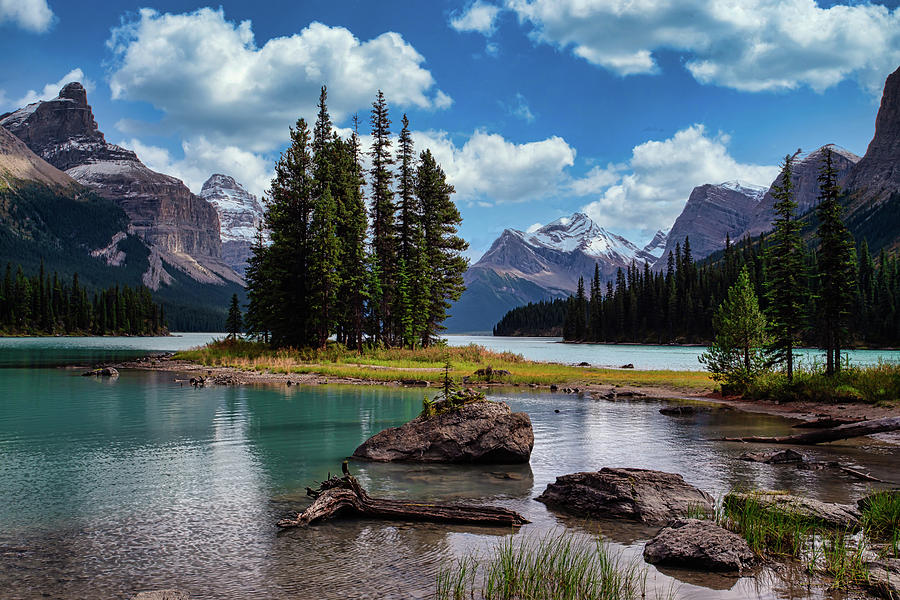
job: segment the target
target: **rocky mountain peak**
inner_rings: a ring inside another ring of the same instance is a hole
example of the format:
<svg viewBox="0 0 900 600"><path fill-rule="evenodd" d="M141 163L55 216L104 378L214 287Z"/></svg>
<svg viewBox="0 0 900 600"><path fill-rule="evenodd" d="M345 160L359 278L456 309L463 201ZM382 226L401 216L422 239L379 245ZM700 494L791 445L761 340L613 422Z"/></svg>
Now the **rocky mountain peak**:
<svg viewBox="0 0 900 600"><path fill-rule="evenodd" d="M887 77L875 124L875 132L864 156L854 167L848 179L846 187L862 192L868 198L878 200L885 192L889 193L900 189L900 67Z"/></svg>
<svg viewBox="0 0 900 600"><path fill-rule="evenodd" d="M73 100L77 106L89 108L87 104L87 93L81 82L70 82L63 87L59 93L58 99L66 99Z"/></svg>
<svg viewBox="0 0 900 600"><path fill-rule="evenodd" d="M178 179L149 169L138 158L134 152L107 142L95 119L84 86L74 82L64 86L56 98L31 104L1 117L0 125L21 140L36 154L55 167L123 208L135 233L149 244L159 267L144 283L155 289L170 278L162 264L168 263L202 283L222 284L228 281L240 283L242 278L221 260L221 245L218 216L215 208L203 199L195 195Z"/></svg>
<svg viewBox="0 0 900 600"><path fill-rule="evenodd" d="M221 226L222 254L223 260L239 273L244 274L258 229L263 219L264 210L259 200L232 177L224 174L214 174L203 184L200 196L216 208Z"/></svg>

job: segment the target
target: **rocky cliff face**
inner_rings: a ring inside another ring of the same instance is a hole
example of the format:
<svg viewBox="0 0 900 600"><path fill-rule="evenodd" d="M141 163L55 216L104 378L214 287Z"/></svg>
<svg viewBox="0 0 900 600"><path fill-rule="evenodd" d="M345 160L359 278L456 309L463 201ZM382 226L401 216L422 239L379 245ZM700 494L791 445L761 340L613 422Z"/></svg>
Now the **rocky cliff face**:
<svg viewBox="0 0 900 600"><path fill-rule="evenodd" d="M78 187L78 183L65 173L49 164L38 156L19 139L0 127L0 189L17 186L19 182L36 182L55 187L62 187L73 188Z"/></svg>
<svg viewBox="0 0 900 600"><path fill-rule="evenodd" d="M798 157L794 165L792 180L794 187L794 199L798 206L795 213L799 216L807 212L818 204L819 188L818 177L822 165L825 148L831 148L833 156L833 163L838 173L838 183L845 187L852 168L861 160L858 156L834 144L828 144L804 156ZM779 182L780 176L772 184L753 213L750 223L742 235L756 236L772 229L775 213L774 208L775 200L772 194L772 188Z"/></svg>
<svg viewBox="0 0 900 600"><path fill-rule="evenodd" d="M735 181L716 185L706 184L694 188L682 212L676 220L669 233L665 249L653 266L654 270L666 269L668 255L674 253L676 244L684 244L685 237L689 238L693 257L696 261L724 247L726 235L735 241L745 232L760 201L766 192L765 187L743 184Z"/></svg>
<svg viewBox="0 0 900 600"><path fill-rule="evenodd" d="M223 260L240 274L244 274L258 228L262 222L264 209L258 199L247 191L231 177L223 174L213 174L203 185L200 196L216 208L220 220Z"/></svg>
<svg viewBox="0 0 900 600"><path fill-rule="evenodd" d="M124 209L136 234L146 241L161 260L203 283L221 284L227 281L240 282L241 277L222 261L218 214L212 205L192 193L179 179L149 170L132 151L107 143L95 120L84 89L79 83L70 83L63 88L58 97L49 101L35 103L0 117L0 126L11 132L45 160L104 197L114 201ZM168 278L163 268L149 278L148 283L154 290Z"/></svg>
<svg viewBox="0 0 900 600"><path fill-rule="evenodd" d="M900 67L887 78L875 124L875 133L864 156L853 168L847 180L847 187L866 197L876 201L893 192L900 189Z"/></svg>

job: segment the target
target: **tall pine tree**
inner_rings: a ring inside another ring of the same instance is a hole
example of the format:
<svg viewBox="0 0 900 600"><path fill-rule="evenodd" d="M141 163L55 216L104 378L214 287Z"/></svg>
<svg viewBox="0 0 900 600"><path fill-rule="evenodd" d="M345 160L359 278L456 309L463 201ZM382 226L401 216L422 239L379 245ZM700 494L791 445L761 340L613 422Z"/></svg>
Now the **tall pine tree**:
<svg viewBox="0 0 900 600"><path fill-rule="evenodd" d="M384 94L379 89L371 113L371 127L372 143L370 154L372 160L371 177L372 248L379 275L378 295L372 294L371 300L375 303L376 319L380 325L376 337L376 342L381 341L389 345L393 342L391 327L391 310L394 296L393 292L396 279L397 256L396 208L393 196L391 166L394 162L391 151L390 128L391 123Z"/></svg>

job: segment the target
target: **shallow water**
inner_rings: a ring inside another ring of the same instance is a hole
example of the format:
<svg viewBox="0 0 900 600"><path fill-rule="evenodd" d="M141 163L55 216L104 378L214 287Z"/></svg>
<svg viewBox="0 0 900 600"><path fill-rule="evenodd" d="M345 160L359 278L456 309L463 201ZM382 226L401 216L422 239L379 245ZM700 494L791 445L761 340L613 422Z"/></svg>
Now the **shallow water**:
<svg viewBox="0 0 900 600"><path fill-rule="evenodd" d="M371 434L414 417L421 408L423 391L367 386L260 386L191 388L176 381L172 373L125 371L115 380L80 377L81 368L21 368L26 365L85 364L201 344L213 334L191 334L181 338L0 339L0 414L0 598L127 598L140 589L180 588L197 598L428 598L438 569L452 558L486 550L512 532L504 529L349 520L281 533L273 523L306 505L305 488L339 470L341 460ZM639 525L574 519L552 513L534 499L557 475L607 466L646 467L681 473L686 480L718 496L737 486L788 489L825 500L849 502L864 494L869 486L833 471L809 472L736 460L746 445L707 441L724 435L787 433L790 424L781 418L718 409L684 419L659 415L660 401L610 402L514 389L492 393L533 418L536 442L530 465L472 467L352 464L351 469L374 495L501 504L519 511L532 521L514 536L541 534L564 527L573 532L601 530L617 552L639 560L644 542L654 531ZM649 585L664 592L677 585L677 598L817 598L826 596L800 579L795 590L765 576L738 579L650 568ZM816 459L836 459L886 479L895 477L899 448L866 441L808 449Z"/></svg>

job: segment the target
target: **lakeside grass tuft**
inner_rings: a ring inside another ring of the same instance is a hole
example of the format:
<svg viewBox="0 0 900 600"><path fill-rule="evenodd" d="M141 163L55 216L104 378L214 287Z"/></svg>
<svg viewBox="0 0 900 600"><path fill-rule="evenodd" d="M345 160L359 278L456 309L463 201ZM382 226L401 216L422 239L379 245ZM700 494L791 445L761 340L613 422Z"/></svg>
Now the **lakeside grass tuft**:
<svg viewBox="0 0 900 600"><path fill-rule="evenodd" d="M785 373L777 372L765 373L749 384L744 396L749 399L777 400L781 402L800 401L810 401L824 403L862 402L882 406L891 406L900 396L900 364L883 362L874 365L866 366L844 365L840 372L832 376L826 376L821 365L815 363L809 364L801 364L794 373L794 382L788 383Z"/></svg>
<svg viewBox="0 0 900 600"><path fill-rule="evenodd" d="M441 346L414 349L388 348L366 348L361 354L333 343L324 349L273 349L264 344L245 340L230 341L218 340L200 348L177 353L175 357L208 366L232 367L243 370L279 373L317 374L333 377L386 382L407 379L421 380L435 383L443 381L445 363L451 363L450 376L458 381L467 375L473 384L486 382L486 378L473 376L475 371L490 366L494 371L505 370L510 373L501 377L493 376L492 382L524 385L533 384L546 385L553 384L577 387L593 384L670 387L694 391L711 390L711 381L704 371L640 371L600 368L589 368L531 361L511 352L496 352L474 344L459 347Z"/></svg>
<svg viewBox="0 0 900 600"><path fill-rule="evenodd" d="M487 559L469 556L456 561L438 573L435 598L439 600L458 600L480 598L487 600L635 600L646 597L647 569L636 561L628 562L621 560L599 536L589 537L563 532L541 535L509 537L497 545Z"/></svg>

